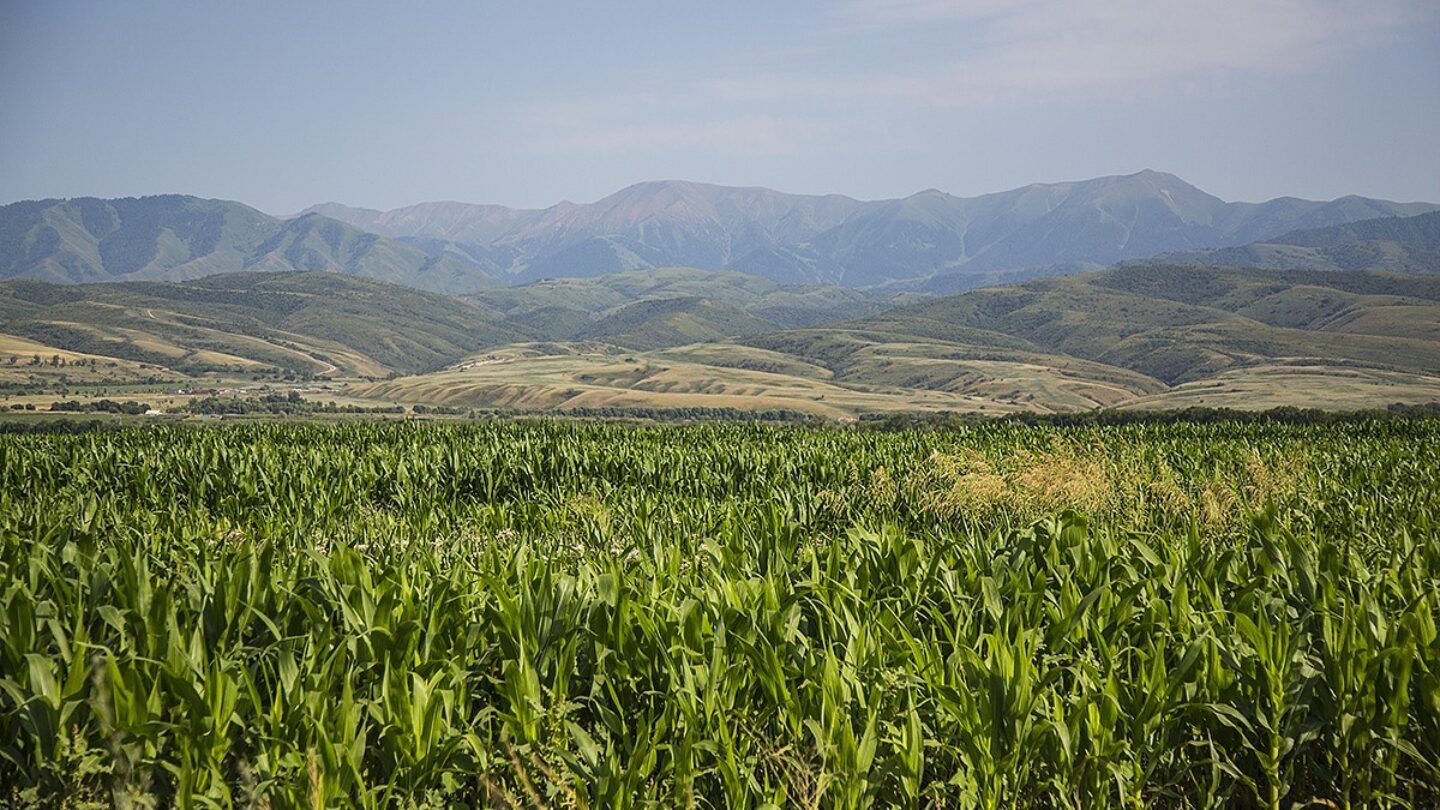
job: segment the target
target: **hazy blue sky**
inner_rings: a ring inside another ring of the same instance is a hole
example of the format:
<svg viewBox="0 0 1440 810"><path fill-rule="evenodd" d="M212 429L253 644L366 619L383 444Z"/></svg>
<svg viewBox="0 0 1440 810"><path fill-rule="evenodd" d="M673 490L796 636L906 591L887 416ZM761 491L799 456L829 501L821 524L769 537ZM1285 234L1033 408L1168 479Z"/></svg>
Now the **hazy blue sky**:
<svg viewBox="0 0 1440 810"><path fill-rule="evenodd" d="M1025 184L1155 168L1172 172L1226 199L1359 194L1440 201L1440 2L1433 0L857 0L850 2L315 2L0 1L0 199L177 192L237 199L280 214L323 200L386 208L437 198L541 207L563 199L590 201L639 180L673 178L871 197L903 195L932 186L964 196Z"/></svg>

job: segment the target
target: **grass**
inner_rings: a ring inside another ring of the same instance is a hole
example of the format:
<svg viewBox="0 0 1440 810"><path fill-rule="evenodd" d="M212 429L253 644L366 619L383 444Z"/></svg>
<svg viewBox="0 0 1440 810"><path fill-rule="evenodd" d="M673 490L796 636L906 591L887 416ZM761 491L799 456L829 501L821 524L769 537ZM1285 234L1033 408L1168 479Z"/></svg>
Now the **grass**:
<svg viewBox="0 0 1440 810"><path fill-rule="evenodd" d="M1440 283L1435 277L1135 265L1084 276L1047 279L930 300L857 320L778 331L770 327L871 310L884 300L839 288L782 286L741 275L679 269L542 283L473 295L480 305L328 273L237 273L178 284L57 286L23 282L0 283L0 316L13 339L155 367L170 376L207 380L218 374L316 377L354 382L344 396L382 401L484 408L665 410L711 408L798 412L841 421L879 412L1075 412L1103 408L1203 405L1261 408L1292 404L1343 410L1440 401ZM60 374L0 368L7 393L65 388ZM74 384L104 380L87 370Z"/></svg>
<svg viewBox="0 0 1440 810"><path fill-rule="evenodd" d="M0 334L0 382L17 386L48 387L59 384L62 379L68 384L98 384L117 385L153 379L181 379L181 376L165 368L107 356L66 350L14 335ZM53 362L58 356L60 363Z"/></svg>
<svg viewBox="0 0 1440 810"><path fill-rule="evenodd" d="M148 283L61 286L22 282L0 282L0 314L8 332L52 345L165 365L186 373L264 365L302 373L382 376L392 371L419 372L441 366L483 347L517 340L522 334L496 323L496 315L453 298L326 272L252 272L213 276L182 284Z"/></svg>
<svg viewBox="0 0 1440 810"><path fill-rule="evenodd" d="M708 272L691 268L668 267L610 274L598 277L549 279L515 287L482 291L465 298L500 313L517 327L552 340L600 339L636 350L691 343L698 340L802 326L875 313L885 308L890 297L858 290L825 285L781 285L764 278L732 272Z"/></svg>
<svg viewBox="0 0 1440 810"><path fill-rule="evenodd" d="M964 394L881 385L846 386L808 376L738 367L747 350L760 367L769 367L763 352L741 348L733 353L728 366L707 364L712 348L699 346L692 355L683 350L650 354L628 354L609 346L562 344L486 352L441 372L386 381L351 385L347 390L355 397L473 407L536 409L607 408L666 409L702 407L797 411L831 419L852 419L856 414L889 411L949 411L1004 412L1018 407Z"/></svg>
<svg viewBox="0 0 1440 810"><path fill-rule="evenodd" d="M214 429L169 427L67 436L0 436L0 780L14 806L694 807L1433 807L1440 798L1440 530L1440 421L1313 425L1237 424L1046 428L994 423L928 432L738 426L640 427L586 423L243 425Z"/></svg>
<svg viewBox="0 0 1440 810"><path fill-rule="evenodd" d="M1358 367L1297 364L1267 364L1226 371L1211 378L1177 386L1167 391L1126 401L1121 407L1143 409L1175 409L1198 406L1259 410L1287 406L1305 408L1321 406L1335 410L1360 409L1383 403L1421 404L1440 401L1440 376Z"/></svg>
<svg viewBox="0 0 1440 810"><path fill-rule="evenodd" d="M1195 405L1249 409L1290 406L1350 410L1400 403L1419 404L1440 401L1440 376L1361 366L1322 365L1308 359L1233 368L1203 379L1170 387L1142 375L1083 361L1010 352L982 352L952 344L889 342L851 344L842 336L843 348L822 351L829 367L801 359L812 354L789 345L780 350L726 343L699 344L646 353L632 353L604 344L533 344L491 350L435 373L346 386L345 392L355 398L484 408L565 409L582 407L668 408L691 407L730 407L757 411L783 409L841 420L882 412L1076 412L1102 408L1181 408ZM814 330L806 338L809 347L830 337Z"/></svg>

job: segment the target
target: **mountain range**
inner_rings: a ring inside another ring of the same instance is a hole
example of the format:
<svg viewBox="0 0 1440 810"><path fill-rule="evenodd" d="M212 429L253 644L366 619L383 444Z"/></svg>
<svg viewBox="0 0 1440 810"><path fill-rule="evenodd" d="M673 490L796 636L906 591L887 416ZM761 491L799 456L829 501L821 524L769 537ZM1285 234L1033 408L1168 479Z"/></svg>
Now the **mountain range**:
<svg viewBox="0 0 1440 810"><path fill-rule="evenodd" d="M380 211L327 203L306 209L365 230L411 243L433 256L451 256L477 264L489 274L516 283L551 277L581 277L672 265L735 270L783 282L829 283L861 288L939 284L933 291L949 291L1019 278L1028 271L1083 270L1160 253L1242 245L1302 229L1440 210L1432 203L1401 203L1351 196L1323 202L1284 197L1261 203L1226 202L1166 173L1147 170L1136 174L1036 185L966 199L930 189L901 199L862 201L839 195L810 196L680 181L641 182L591 204L562 203L542 210L447 202Z"/></svg>
<svg viewBox="0 0 1440 810"><path fill-rule="evenodd" d="M237 202L171 195L138 198L42 200L0 206L0 277L74 283L105 281L178 281L240 271L326 271L369 278L440 293L460 294L551 278L581 278L675 266L742 272L784 284L829 284L861 289L914 290L940 294L1040 276L1083 271L1158 254L1232 247L1278 238L1293 231L1440 210L1440 205L1345 197L1328 202L1281 198L1262 203L1225 202L1165 173L1145 171L1077 182L1041 184L966 199L930 189L901 199L862 201L839 195L814 196L677 181L646 182L629 187L596 202L530 210L457 203L430 203L383 212L326 203L289 218L274 217Z"/></svg>
<svg viewBox="0 0 1440 810"><path fill-rule="evenodd" d="M180 281L236 271L325 271L386 281L422 289L447 292L468 292L501 283L475 264L447 255L430 255L412 245L377 235L314 213L282 220L240 203L178 195L109 199L85 198L27 201L0 206L0 279L26 279L64 283L119 281Z"/></svg>
<svg viewBox="0 0 1440 810"><path fill-rule="evenodd" d="M669 183L634 187L622 201L538 212L438 207L348 224L316 211L279 219L237 203L180 196L36 201L0 207L0 390L40 399L66 390L183 384L195 387L293 384L298 377L356 402L481 408L654 410L705 408L800 412L836 418L888 411L1069 411L1105 407L1321 405L1338 409L1440 400L1440 210L1392 217L1435 206L1345 198L1327 203L1284 200L1252 205L1219 202L1164 175L1144 173L964 200L933 192L881 203ZM651 265L675 255L732 267L776 255L788 239L788 255L864 256L870 285L851 274L758 273ZM602 273L625 239L634 269ZM955 249L969 258L936 271L929 258ZM404 227L448 236L388 236L370 232ZM526 281L545 261L558 261L559 276ZM733 250L745 240L756 247L736 262ZM1202 247L1198 243L1251 238L1244 244ZM1095 261L1121 262L1096 273Z"/></svg>

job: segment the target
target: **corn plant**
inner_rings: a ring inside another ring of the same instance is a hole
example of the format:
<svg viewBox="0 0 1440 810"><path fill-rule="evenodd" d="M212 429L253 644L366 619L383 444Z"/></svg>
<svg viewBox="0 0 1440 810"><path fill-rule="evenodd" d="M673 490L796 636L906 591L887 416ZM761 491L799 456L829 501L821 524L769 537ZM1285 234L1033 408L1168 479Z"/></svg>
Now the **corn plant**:
<svg viewBox="0 0 1440 810"><path fill-rule="evenodd" d="M516 422L149 427L102 433L0 437L0 801L15 806L380 807L1437 807L1440 791L1440 422L1412 420L1334 425L1192 424L1034 428L1002 423L888 433L843 428Z"/></svg>

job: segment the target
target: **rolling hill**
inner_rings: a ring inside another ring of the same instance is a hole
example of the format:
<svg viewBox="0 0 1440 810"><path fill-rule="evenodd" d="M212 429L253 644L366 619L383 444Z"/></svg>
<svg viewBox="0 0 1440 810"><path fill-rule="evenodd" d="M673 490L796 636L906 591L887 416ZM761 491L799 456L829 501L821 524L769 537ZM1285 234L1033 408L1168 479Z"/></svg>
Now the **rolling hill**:
<svg viewBox="0 0 1440 810"><path fill-rule="evenodd" d="M552 279L471 294L466 299L503 314L508 322L548 340L605 340L632 348L645 349L804 326L875 314L904 299L893 295L883 295L831 285L780 284L764 278L733 272L709 272L688 268L659 268L588 278Z"/></svg>
<svg viewBox="0 0 1440 810"><path fill-rule="evenodd" d="M469 292L499 283L482 266L453 255L430 256L415 246L366 232L315 213L283 221L239 203L175 195L138 198L47 200L0 205L0 279L25 279L63 283L122 281L182 281L230 272L319 271L369 278L437 292Z"/></svg>
<svg viewBox="0 0 1440 810"><path fill-rule="evenodd" d="M1315 271L1266 271L1212 266L1126 266L1096 274L1041 280L1013 286L983 289L895 309L880 315L812 331L816 336L835 331L879 338L921 339L982 347L1016 349L1070 356L1131 370L1171 385L1206 376L1233 366L1288 358L1371 365L1420 372L1440 370L1440 278ZM773 349L776 343L804 338L806 331L760 336L753 342Z"/></svg>
<svg viewBox="0 0 1440 810"><path fill-rule="evenodd" d="M60 285L30 281L0 282L0 334L23 339L47 348L119 359L190 374L209 372L291 372L326 375L383 375L393 372L419 372L439 367L485 346L507 343L528 337L500 322L502 318L477 306L452 298L335 273L229 273L183 283L155 282Z"/></svg>
<svg viewBox="0 0 1440 810"><path fill-rule="evenodd" d="M1287 404L1341 409L1384 406L1396 402L1440 402L1440 278L1355 272L1281 271L1193 266L1135 266L947 296L844 322L629 354L598 342L537 344L485 351L439 372L358 386L358 396L478 407L563 408L673 408L710 407L792 410L836 418L880 411L1071 411L1105 407L1222 406L1248 408Z"/></svg>
<svg viewBox="0 0 1440 810"><path fill-rule="evenodd" d="M737 273L710 273L681 267L593 279L570 279L513 287L453 298L341 274L255 271L208 276L185 282L134 282L70 285L31 281L0 282L0 335L16 340L19 354L87 353L179 372L280 370L326 374L383 376L392 372L414 373L447 365L481 349L522 341L596 340L628 350L646 350L770 331L879 312L892 299L847 288L781 284Z"/></svg>
<svg viewBox="0 0 1440 810"><path fill-rule="evenodd" d="M859 288L934 283L933 291L951 291L1021 278L1016 273L1087 269L1164 252L1242 245L1293 231L1440 209L1429 203L1399 203L1355 197L1320 202L1283 197L1263 203L1224 202L1167 173L1147 171L1076 182L1041 184L966 199L930 189L898 200L861 201L837 195L814 196L677 181L641 182L591 204L562 203L547 209L520 210L491 205L430 203L389 211L357 209L331 202L308 209L386 236L404 239L434 256L451 256L483 266L486 271L517 283L551 277L584 277L676 265L735 270L783 282L823 282Z"/></svg>
<svg viewBox="0 0 1440 810"><path fill-rule="evenodd" d="M1193 263L1277 269L1306 269L1340 271L1370 271L1421 274L1440 274L1440 211L1409 217L1384 217L1322 228L1293 231L1272 239L1243 246L1164 254L1145 263Z"/></svg>
<svg viewBox="0 0 1440 810"><path fill-rule="evenodd" d="M1009 361L1027 355L1088 362L1142 376L1167 389L1250 368L1285 366L1310 369L1364 368L1428 378L1440 373L1440 279L1383 274L1261 270L1196 266L1131 266L1102 272L974 291L900 308L873 317L823 328L776 333L744 340L747 344L820 363L842 378L875 381L878 356L905 368L896 356L944 355L960 366L982 359ZM1313 390L1318 402L1324 403L1324 390Z"/></svg>
<svg viewBox="0 0 1440 810"><path fill-rule="evenodd" d="M875 313L877 299L852 289L785 287L754 277L679 269L533 284L458 299L333 273L231 273L191 281L59 285L30 281L0 282L0 343L17 359L0 374L0 382L37 385L80 372L105 381L294 374L330 377L354 400L528 409L617 408L627 410L705 408L796 411L834 418L893 411L1057 411L1186 405L1266 407L1282 404L1343 408L1440 401L1440 276L1134 264L1092 274L1044 279L924 300ZM794 297L861 309L861 317L817 323L817 309L801 307L802 325L786 329L761 314L788 313ZM58 358L55 368L39 367L34 358Z"/></svg>

